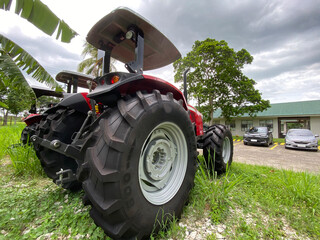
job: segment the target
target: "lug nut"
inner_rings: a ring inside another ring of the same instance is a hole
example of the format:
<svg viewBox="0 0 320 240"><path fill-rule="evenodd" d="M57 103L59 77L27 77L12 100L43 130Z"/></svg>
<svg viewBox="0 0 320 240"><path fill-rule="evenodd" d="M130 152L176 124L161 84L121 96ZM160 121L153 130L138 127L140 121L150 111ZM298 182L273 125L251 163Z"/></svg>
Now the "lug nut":
<svg viewBox="0 0 320 240"><path fill-rule="evenodd" d="M51 142L52 146L56 148L59 148L61 144L60 143L58 140L55 140Z"/></svg>

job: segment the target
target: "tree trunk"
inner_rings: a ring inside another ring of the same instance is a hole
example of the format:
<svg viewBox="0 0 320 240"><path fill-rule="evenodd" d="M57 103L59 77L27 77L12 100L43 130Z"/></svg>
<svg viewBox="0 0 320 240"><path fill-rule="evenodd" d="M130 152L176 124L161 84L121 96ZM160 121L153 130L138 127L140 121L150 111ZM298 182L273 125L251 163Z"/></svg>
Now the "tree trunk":
<svg viewBox="0 0 320 240"><path fill-rule="evenodd" d="M210 124L208 125L212 126L213 124L213 111L214 113L213 108L213 98L211 97L209 97L209 104L210 108L209 113L209 120Z"/></svg>
<svg viewBox="0 0 320 240"><path fill-rule="evenodd" d="M4 114L3 122L3 126L6 126L7 124L8 114L8 110L6 110Z"/></svg>
<svg viewBox="0 0 320 240"><path fill-rule="evenodd" d="M212 126L214 123L213 116L213 112L214 114L213 110L210 110L209 112L209 116L211 116L210 120L210 124L208 125Z"/></svg>

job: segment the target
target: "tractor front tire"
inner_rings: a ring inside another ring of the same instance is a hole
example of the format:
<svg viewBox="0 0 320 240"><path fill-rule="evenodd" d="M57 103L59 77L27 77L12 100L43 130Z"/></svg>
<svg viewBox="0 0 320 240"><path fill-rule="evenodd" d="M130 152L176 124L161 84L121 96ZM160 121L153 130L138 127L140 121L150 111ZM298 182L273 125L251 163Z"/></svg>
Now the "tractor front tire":
<svg viewBox="0 0 320 240"><path fill-rule="evenodd" d="M90 214L96 224L102 228L106 234L115 239L136 239L147 238L153 232L159 230L159 225L175 217L179 218L193 184L196 168L196 142L193 127L187 112L180 103L176 101L171 93L162 96L156 89L152 94L144 94L137 92L135 97L128 100L119 100L116 107L105 112L100 118L99 122L92 135L90 145L87 149L83 168L89 169L87 176L83 182L83 188L86 194L84 198L88 204L92 205Z"/></svg>
<svg viewBox="0 0 320 240"><path fill-rule="evenodd" d="M230 167L232 163L233 153L233 142L232 135L229 129L228 129L223 125L217 124L211 126L205 133L202 139L203 145L203 155L207 162L207 166L209 166L210 170L213 170L217 172L217 174L221 174L226 172L227 166Z"/></svg>
<svg viewBox="0 0 320 240"><path fill-rule="evenodd" d="M42 138L51 141L57 139L64 143L68 144L72 142L72 135L79 130L83 123L86 117L86 115L75 110L71 109L61 108L43 118L40 123L38 127L37 135ZM44 170L48 177L52 179L55 183L58 179L56 172L58 172L62 169L64 170L71 169L75 175L78 167L78 165L74 159L47 148L37 145L35 148L38 157ZM75 180L69 183L61 184L63 188L73 191L81 190L81 182Z"/></svg>

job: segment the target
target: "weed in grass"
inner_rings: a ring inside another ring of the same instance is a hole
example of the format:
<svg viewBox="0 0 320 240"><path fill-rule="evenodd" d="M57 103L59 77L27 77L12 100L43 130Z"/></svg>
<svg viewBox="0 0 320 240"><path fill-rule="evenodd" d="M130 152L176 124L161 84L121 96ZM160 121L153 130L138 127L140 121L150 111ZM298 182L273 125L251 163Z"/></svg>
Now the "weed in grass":
<svg viewBox="0 0 320 240"><path fill-rule="evenodd" d="M12 162L12 165L15 171L16 175L20 176L22 175L27 176L44 175L44 173L41 165L32 146L28 145L29 144L23 145L21 145L17 144L13 146L8 148L7 151L8 155L9 155Z"/></svg>
<svg viewBox="0 0 320 240"><path fill-rule="evenodd" d="M282 175L280 179L284 187L291 196L290 201L292 203L298 200L306 203L309 208L310 206L313 210L313 215L319 205L320 199L316 196L320 196L320 191L318 179L308 173L304 172L298 175L296 173L289 171L282 171Z"/></svg>
<svg viewBox="0 0 320 240"><path fill-rule="evenodd" d="M169 237L175 239L184 239L184 233L178 223L178 219L174 216L171 216L171 215L167 218L165 218L167 214L164 214L163 209L159 209L159 214L161 214L161 218L159 221L157 216L156 220L157 219L154 225L154 228L151 234L150 238L151 240L162 239L168 239ZM154 233L157 232L156 234Z"/></svg>
<svg viewBox="0 0 320 240"><path fill-rule="evenodd" d="M242 175L236 177L232 176L233 179L231 181L230 174L230 170L228 167L225 176L217 177L217 173L211 169L214 169L214 160L210 161L206 161L203 156L198 156L199 165L198 170L196 174L195 181L195 186L193 192L192 190L191 198L194 202L190 204L196 205L203 209L210 209L210 213L212 221L216 223L220 222L226 214L231 203L230 199L233 189L244 180ZM215 159L215 157L212 158Z"/></svg>
<svg viewBox="0 0 320 240"><path fill-rule="evenodd" d="M206 240L217 240L216 234L214 233L206 237Z"/></svg>
<svg viewBox="0 0 320 240"><path fill-rule="evenodd" d="M40 176L44 174L43 170L34 150L33 147L28 144L25 145L19 144L22 130L25 126L24 122L23 124L19 124L11 126L0 127L0 159L2 159L5 155L9 155L12 163L12 167L13 167L17 176L35 176L39 175Z"/></svg>

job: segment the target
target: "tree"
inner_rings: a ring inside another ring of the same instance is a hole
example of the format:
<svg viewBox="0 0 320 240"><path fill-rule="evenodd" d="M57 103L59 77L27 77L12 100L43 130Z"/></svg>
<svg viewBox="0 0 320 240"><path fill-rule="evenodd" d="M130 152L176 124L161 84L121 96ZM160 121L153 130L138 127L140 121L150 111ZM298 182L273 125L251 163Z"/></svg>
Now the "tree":
<svg viewBox="0 0 320 240"><path fill-rule="evenodd" d="M7 119L9 112L15 115L24 110L29 109L33 100L34 98L35 100L35 95L31 88L26 84L15 84L15 81L13 81L7 77L1 72L0 73L0 103L1 103L0 107L1 107L5 110L4 113L4 118L3 125L7 125Z"/></svg>
<svg viewBox="0 0 320 240"><path fill-rule="evenodd" d="M39 63L36 59L35 59L26 51L17 44L0 34L0 71L8 77L14 81L14 85L25 84L27 83L25 78L20 69L24 70L28 74L32 76L37 81L45 83L51 87L55 88L59 91L62 91L62 88L58 84L51 76Z"/></svg>
<svg viewBox="0 0 320 240"><path fill-rule="evenodd" d="M48 86L56 88L57 91L62 91L61 87L56 82L50 75L34 58L18 45L4 36L0 34L0 71L13 82L6 86L13 87L19 85L26 85L26 80L20 69L24 70L38 81L41 82L45 82ZM64 21L60 19L44 4L39 0L16 0L16 4L15 13L26 19L45 33L52 36L55 31L57 32L56 38L61 37L61 42L70 42L73 37L77 35L77 33L67 25ZM12 0L0 0L0 8L7 11L11 9ZM0 100L0 107L9 107Z"/></svg>
<svg viewBox="0 0 320 240"><path fill-rule="evenodd" d="M84 48L81 54L85 59L83 61L79 63L78 67L78 71L81 72L91 75L95 77L103 75L102 74L102 59L98 59L98 49L93 46L87 42L85 42L83 46ZM115 60L111 57L110 66L111 71L115 71L116 69L114 65ZM86 56L90 56L87 59Z"/></svg>
<svg viewBox="0 0 320 240"><path fill-rule="evenodd" d="M3 86L11 88L17 88L18 86L30 88L23 74L20 69L26 71L26 73L31 75L37 81L46 83L49 86L57 91L62 91L61 87L41 65L27 52L23 49L17 44L11 41L2 35L0 33L0 72L3 78L10 80L0 82Z"/></svg>
<svg viewBox="0 0 320 240"><path fill-rule="evenodd" d="M189 68L192 70L188 75L188 92L191 98L197 100L198 109L204 116L204 121L212 123L213 113L220 108L222 112L222 116L229 120L233 117L247 113L251 116L270 107L269 101L262 99L259 91L254 88L255 81L245 76L242 72L244 64L249 64L253 61L253 57L244 49L237 52L230 48L226 42L208 38L203 41L196 41L193 46L192 51L187 54L187 56L178 60L174 63L175 77L175 81L178 82L182 80L182 76L185 70Z"/></svg>
<svg viewBox="0 0 320 240"><path fill-rule="evenodd" d="M58 104L58 103L62 100L56 97L48 96L44 96L44 95L38 98L37 99L36 104L37 108L43 109L48 108L48 106L53 104L54 105Z"/></svg>

